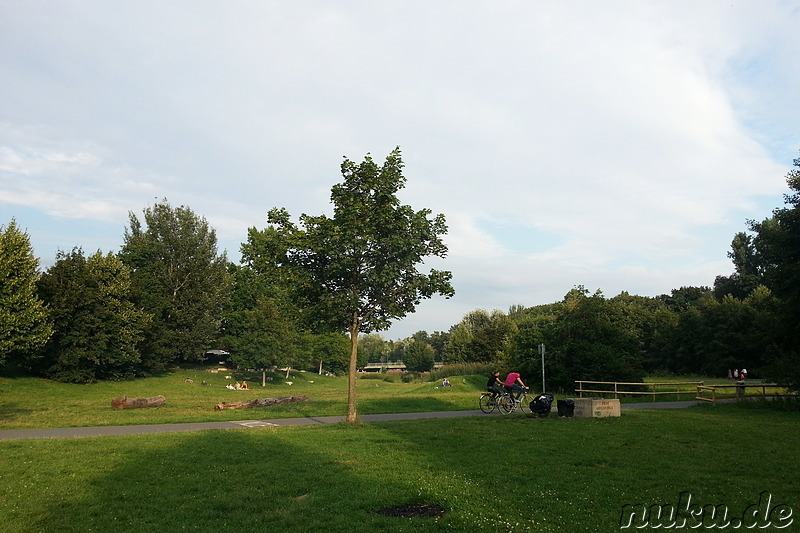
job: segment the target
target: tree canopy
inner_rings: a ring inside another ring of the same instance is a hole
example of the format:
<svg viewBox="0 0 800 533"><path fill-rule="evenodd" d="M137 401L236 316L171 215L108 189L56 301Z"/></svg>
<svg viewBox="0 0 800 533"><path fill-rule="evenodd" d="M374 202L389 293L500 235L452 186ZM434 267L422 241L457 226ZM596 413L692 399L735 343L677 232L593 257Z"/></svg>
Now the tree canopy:
<svg viewBox="0 0 800 533"><path fill-rule="evenodd" d="M441 237L448 230L442 214L431 217L430 209L416 210L400 203L397 193L405 184L401 154L398 147L388 155L383 165L379 166L368 154L360 164L346 158L341 166L343 181L331 188L332 216L301 214L298 226L294 224L285 209L270 210L268 221L279 230L275 234L288 244L285 256L286 264L297 273L297 294L313 312L317 326L337 331L348 331L351 339L350 374L347 420L357 420L355 387L358 334L384 330L395 320L413 312L422 299L438 294L448 297L453 295L450 272L432 269L427 273L420 272L417 267L430 257L444 258L448 250Z"/></svg>
<svg viewBox="0 0 800 533"><path fill-rule="evenodd" d="M776 333L782 348L781 353L774 355L769 373L777 380L796 390L800 390L800 157L794 160L795 169L789 171L786 178L790 191L785 196L786 207L774 209L772 217L760 222L750 221L750 229L756 233L753 242L763 274L763 282L779 300L781 321L780 330Z"/></svg>
<svg viewBox="0 0 800 533"><path fill-rule="evenodd" d="M7 226L0 226L0 368L4 365L9 357L26 355L37 350L46 343L52 332L43 303L37 295L36 284L39 274L39 263L33 253L29 236L18 228L16 222L13 218Z"/></svg>
<svg viewBox="0 0 800 533"><path fill-rule="evenodd" d="M174 362L199 360L207 350L214 348L220 333L223 312L231 290L231 281L225 254L218 254L216 234L204 218L197 215L187 206L174 207L164 200L143 210L144 225L134 213L129 213L130 226L126 229L120 258L132 271L133 293L136 302L154 317L147 333L142 353L155 370Z"/></svg>
<svg viewBox="0 0 800 533"><path fill-rule="evenodd" d="M409 371L418 372L429 372L434 366L434 348L429 344L419 340L413 340L406 348L404 352L404 364Z"/></svg>
<svg viewBox="0 0 800 533"><path fill-rule="evenodd" d="M38 283L40 295L48 306L55 331L44 350L41 359L36 360L36 365L45 375L61 381L89 382L101 379L117 379L134 376L139 373L140 355L138 345L142 340L144 328L149 324L151 316L136 307L130 300L131 293L130 270L113 254L104 255L99 251L85 259L81 249L77 248L68 253L59 252L56 263L44 273Z"/></svg>

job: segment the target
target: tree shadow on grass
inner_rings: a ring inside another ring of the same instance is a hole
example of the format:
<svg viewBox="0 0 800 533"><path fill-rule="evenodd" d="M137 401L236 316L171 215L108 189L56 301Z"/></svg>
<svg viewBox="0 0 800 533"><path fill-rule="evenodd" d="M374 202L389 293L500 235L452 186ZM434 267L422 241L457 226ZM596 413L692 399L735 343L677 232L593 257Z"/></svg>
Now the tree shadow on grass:
<svg viewBox="0 0 800 533"><path fill-rule="evenodd" d="M455 400L449 401L444 397L422 396L405 396L399 395L388 398L369 398L359 399L358 406L360 414L398 413L403 412L431 412L461 410L460 404ZM477 398L475 404L475 409L478 409Z"/></svg>
<svg viewBox="0 0 800 533"><path fill-rule="evenodd" d="M0 402L0 422L6 423L18 420L36 411L17 402Z"/></svg>
<svg viewBox="0 0 800 533"><path fill-rule="evenodd" d="M111 470L83 473L89 484L52 500L32 529L46 531L110 531L129 532L210 531L385 531L389 530L418 531L470 531L476 529L459 516L448 513L438 518L410 518L378 515L376 510L395 505L444 505L420 487L420 480L433 476L426 461L416 464L414 449L403 449L403 444L383 430L363 425L349 426L343 425L289 429L228 430L126 437L107 437L111 453L122 459ZM90 439L68 442L81 468L92 469L94 464L81 453L81 443ZM380 449L386 462L364 461L365 455Z"/></svg>

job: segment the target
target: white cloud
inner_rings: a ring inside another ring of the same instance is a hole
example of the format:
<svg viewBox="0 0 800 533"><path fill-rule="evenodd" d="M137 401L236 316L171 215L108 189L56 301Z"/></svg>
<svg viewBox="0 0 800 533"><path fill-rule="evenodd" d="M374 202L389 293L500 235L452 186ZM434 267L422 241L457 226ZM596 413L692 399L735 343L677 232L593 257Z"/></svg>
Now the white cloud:
<svg viewBox="0 0 800 533"><path fill-rule="evenodd" d="M292 214L329 212L328 199L343 154L358 161L368 151L379 161L397 144L403 149L408 185L401 199L448 216L450 254L443 267L452 269L459 294L452 300L425 303L416 317L454 322L471 307L503 308L516 303L532 305L563 296L573 285L653 294L685 284L709 284L728 268L724 253L733 234L744 229L744 219L767 216L763 198L781 198L786 170L800 143L796 128L800 115L793 98L800 76L794 64L800 48L798 8L783 2L510 2L306 2L300 3L104 2L13 5L0 24L0 201L4 213L31 207L54 221L93 220L120 225L108 247L115 248L128 214L164 197L208 217L233 260L249 226L263 227L268 208L285 205Z"/></svg>

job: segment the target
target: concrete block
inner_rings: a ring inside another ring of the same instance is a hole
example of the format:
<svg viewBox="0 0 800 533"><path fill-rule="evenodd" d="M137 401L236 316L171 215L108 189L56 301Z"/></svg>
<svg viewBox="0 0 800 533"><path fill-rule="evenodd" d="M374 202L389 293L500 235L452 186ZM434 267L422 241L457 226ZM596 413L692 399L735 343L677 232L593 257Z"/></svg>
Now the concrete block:
<svg viewBox="0 0 800 533"><path fill-rule="evenodd" d="M600 417L621 417L620 403L618 399L605 399L583 398L575 398L575 405L574 416L583 418Z"/></svg>

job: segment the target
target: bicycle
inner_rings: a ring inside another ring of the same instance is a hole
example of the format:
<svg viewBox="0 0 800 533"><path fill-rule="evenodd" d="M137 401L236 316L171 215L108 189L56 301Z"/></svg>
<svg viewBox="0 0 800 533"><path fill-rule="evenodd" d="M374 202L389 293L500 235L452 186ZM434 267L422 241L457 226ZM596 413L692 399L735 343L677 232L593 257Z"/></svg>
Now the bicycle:
<svg viewBox="0 0 800 533"><path fill-rule="evenodd" d="M496 394L488 392L481 393L479 400L479 405L480 409L483 413L490 414L495 409L501 410L500 405L504 397L508 395L505 393Z"/></svg>
<svg viewBox="0 0 800 533"><path fill-rule="evenodd" d="M528 402L528 397L529 389L524 389L516 400L513 399L510 394L506 392L501 399L498 406L501 413L506 414L513 413L518 407L524 414L526 407L530 413L530 406Z"/></svg>

